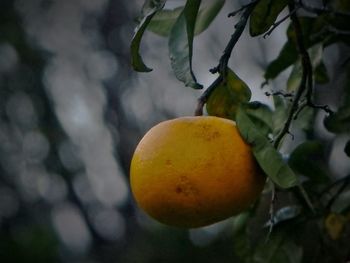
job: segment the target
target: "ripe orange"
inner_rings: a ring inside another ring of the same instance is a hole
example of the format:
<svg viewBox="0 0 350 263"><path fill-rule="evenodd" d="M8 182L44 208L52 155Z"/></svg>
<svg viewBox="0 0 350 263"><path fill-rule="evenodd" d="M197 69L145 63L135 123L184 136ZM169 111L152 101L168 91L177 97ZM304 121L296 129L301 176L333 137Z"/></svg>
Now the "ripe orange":
<svg viewBox="0 0 350 263"><path fill-rule="evenodd" d="M239 213L250 206L259 197L265 182L265 177L252 155L251 147L243 141L233 121L217 117L206 116L198 117L183 117L162 122L149 130L139 143L134 153L131 163L130 177L131 189L138 205L151 216L161 222L170 225L189 228L205 226L227 218Z"/></svg>

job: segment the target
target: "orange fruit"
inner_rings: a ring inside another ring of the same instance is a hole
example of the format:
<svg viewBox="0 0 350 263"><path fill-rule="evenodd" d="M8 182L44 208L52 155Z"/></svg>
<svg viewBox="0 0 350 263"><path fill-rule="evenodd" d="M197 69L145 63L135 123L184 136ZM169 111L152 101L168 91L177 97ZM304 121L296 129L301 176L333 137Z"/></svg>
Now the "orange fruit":
<svg viewBox="0 0 350 263"><path fill-rule="evenodd" d="M257 199L263 188L265 181L265 177L254 158L250 147L241 137L233 121L222 118L209 116L199 116L195 117L183 117L162 122L150 129L136 147L131 163L130 174L131 189L137 204L148 214L155 219L165 224L188 228L205 226L228 218L245 210Z"/></svg>

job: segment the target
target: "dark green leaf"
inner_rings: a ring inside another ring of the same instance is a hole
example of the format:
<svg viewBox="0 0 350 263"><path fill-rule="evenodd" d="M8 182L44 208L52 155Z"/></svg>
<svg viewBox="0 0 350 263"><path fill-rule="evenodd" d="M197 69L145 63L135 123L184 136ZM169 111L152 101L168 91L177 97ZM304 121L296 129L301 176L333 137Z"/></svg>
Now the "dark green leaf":
<svg viewBox="0 0 350 263"><path fill-rule="evenodd" d="M343 84L344 90L343 92L344 96L342 96L342 100L340 103L341 106L339 107L338 111L333 114L330 115L325 118L324 123L327 129L332 132L336 133L349 132L350 130L350 65L348 65L346 69L346 74L347 72L346 78Z"/></svg>
<svg viewBox="0 0 350 263"><path fill-rule="evenodd" d="M349 158L350 156L350 139L346 144L344 150L344 151Z"/></svg>
<svg viewBox="0 0 350 263"><path fill-rule="evenodd" d="M329 78L328 74L327 69L323 61L321 61L316 67L314 71L314 74L315 82L319 84L323 84L328 83L330 79Z"/></svg>
<svg viewBox="0 0 350 263"><path fill-rule="evenodd" d="M256 36L265 33L274 23L280 12L287 6L288 2L287 0L260 0L256 5L251 15L250 22L250 36Z"/></svg>
<svg viewBox="0 0 350 263"><path fill-rule="evenodd" d="M299 59L294 65L293 69L288 79L287 84L287 89L289 92L297 90L301 82L302 70L301 63ZM314 70L322 61L323 50L323 46L320 44L318 44L308 49L310 60Z"/></svg>
<svg viewBox="0 0 350 263"><path fill-rule="evenodd" d="M339 194L339 195L332 205L332 211L338 213L343 213L347 211L350 211L350 190L346 190ZM349 174L348 176L350 176Z"/></svg>
<svg viewBox="0 0 350 263"><path fill-rule="evenodd" d="M249 88L232 70L228 69L227 75L225 79L220 83L218 85L210 95L207 101L206 106L207 111L209 115L232 119L234 120L237 109L241 103L249 102L251 96L251 92Z"/></svg>
<svg viewBox="0 0 350 263"><path fill-rule="evenodd" d="M314 127L315 115L315 109L310 107L304 107L304 108L299 114L297 119L295 121L294 119L293 125L302 130L306 132L307 132L311 131Z"/></svg>
<svg viewBox="0 0 350 263"><path fill-rule="evenodd" d="M173 26L183 10L184 6L170 10L164 9L158 12L154 15L147 28L147 30L148 30L161 36L168 37Z"/></svg>
<svg viewBox="0 0 350 263"><path fill-rule="evenodd" d="M327 21L334 27L341 30L348 31L350 30L350 28L349 17L347 16L336 15L331 13L327 16ZM344 12L350 12L350 2L347 0L334 0L332 4L334 9L334 10L338 10Z"/></svg>
<svg viewBox="0 0 350 263"><path fill-rule="evenodd" d="M296 62L299 57L298 51L296 47L296 38L294 30L291 24L287 29L287 33L288 41L284 45L277 58L271 62L268 66L264 75L265 79L273 79L279 75L283 71ZM330 33L324 30L327 25L325 20L323 16L319 16L315 18L311 17L301 17L299 18L303 31L304 39L304 44L307 49L318 43L322 43L326 46L331 44L335 41L331 37Z"/></svg>
<svg viewBox="0 0 350 263"><path fill-rule="evenodd" d="M253 260L254 263L300 263L302 259L302 247L297 246L293 241L288 235L288 233L274 232L271 236L268 242L260 242L255 252Z"/></svg>
<svg viewBox="0 0 350 263"><path fill-rule="evenodd" d="M302 73L302 69L301 64L299 59L293 66L290 74L287 81L287 91L290 92L295 91L299 88L301 81Z"/></svg>
<svg viewBox="0 0 350 263"><path fill-rule="evenodd" d="M275 226L280 223L285 221L290 220L300 215L301 211L301 207L296 205L292 205L294 206L287 206L282 208L277 211L272 219L273 220L268 222L264 225L266 226L270 226L272 224Z"/></svg>
<svg viewBox="0 0 350 263"><path fill-rule="evenodd" d="M196 89L202 88L202 85L198 84L192 70L192 63L193 41L196 19L201 1L199 0L188 0L184 8L174 25L171 31L169 39L169 51L170 55L171 65L174 71L176 77L186 85Z"/></svg>
<svg viewBox="0 0 350 263"><path fill-rule="evenodd" d="M142 15L139 23L135 30L135 32L131 42L131 55L132 65L135 70L141 72L148 72L153 70L145 65L139 52L141 40L144 32L155 13L163 8L166 0L160 0L156 1L148 0L144 4L142 10Z"/></svg>
<svg viewBox="0 0 350 263"><path fill-rule="evenodd" d="M330 131L336 133L348 132L350 129L350 104L348 107L344 106L339 108L339 110L335 113L326 117L324 121L325 127Z"/></svg>
<svg viewBox="0 0 350 263"><path fill-rule="evenodd" d="M271 109L266 105L258 102L251 102L248 108L247 106L246 112L249 117L255 125L256 127L263 135L268 136L273 130L273 113Z"/></svg>
<svg viewBox="0 0 350 263"><path fill-rule="evenodd" d="M277 58L270 63L267 68L264 75L265 79L273 79L277 77L280 73L286 69L291 65L297 61L298 56L298 52L295 46L292 42L288 41L284 44L284 45Z"/></svg>
<svg viewBox="0 0 350 263"><path fill-rule="evenodd" d="M260 166L270 179L279 186L283 188L289 188L295 186L297 183L297 177L288 165L284 161L281 155L271 144L266 137L262 135L248 116L245 111L244 107L239 107L237 113L236 119L237 125L241 135L248 143L252 145L253 153Z"/></svg>
<svg viewBox="0 0 350 263"><path fill-rule="evenodd" d="M287 104L284 99L279 96L274 96L273 98L275 109L275 110L273 113L273 117L272 121L273 127L273 133L274 135L278 134L284 125L285 122L287 118L288 112L287 113L288 107L287 109Z"/></svg>
<svg viewBox="0 0 350 263"><path fill-rule="evenodd" d="M291 154L289 158L288 163L295 173L300 174L308 178L311 185L314 186L317 184L323 184L329 182L329 179L327 171L327 165L324 146L321 142L315 141L307 141L297 146Z"/></svg>
<svg viewBox="0 0 350 263"><path fill-rule="evenodd" d="M249 212L244 212L238 215L233 218L233 233L236 234L240 232L244 231L248 221L251 216L251 213Z"/></svg>

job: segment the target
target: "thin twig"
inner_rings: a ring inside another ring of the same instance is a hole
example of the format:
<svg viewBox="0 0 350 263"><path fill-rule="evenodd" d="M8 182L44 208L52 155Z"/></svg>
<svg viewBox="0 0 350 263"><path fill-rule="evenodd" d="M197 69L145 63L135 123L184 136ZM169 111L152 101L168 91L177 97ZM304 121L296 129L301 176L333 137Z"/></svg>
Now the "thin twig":
<svg viewBox="0 0 350 263"><path fill-rule="evenodd" d="M243 32L253 8L258 1L254 1L246 5L245 5L243 9L245 9L239 21L235 26L235 31L232 35L219 61L219 65L209 71L214 74L219 72L219 77L217 77L213 83L208 87L198 99L197 106L195 110L195 116L199 116L203 115L203 108L213 90L215 89L220 82L225 80L226 75L227 71L228 63L230 57L233 49Z"/></svg>
<svg viewBox="0 0 350 263"><path fill-rule="evenodd" d="M219 64L215 67L211 69L210 70L211 73L216 74L214 73L219 73L223 76L225 77L226 75L228 62L231 55L233 49L242 34L247 23L249 17L257 1L253 1L250 5L246 7L239 21L235 26L235 31L232 35L219 61Z"/></svg>
<svg viewBox="0 0 350 263"><path fill-rule="evenodd" d="M266 243L269 240L270 236L272 233L275 222L274 221L275 203L277 198L276 191L276 187L274 183L272 182L271 198L270 202L269 213L269 229L268 233L266 237Z"/></svg>
<svg viewBox="0 0 350 263"><path fill-rule="evenodd" d="M294 9L281 19L273 24L269 30L263 35L263 38L265 38L269 36L278 26L286 20L299 9L299 6L295 7Z"/></svg>
<svg viewBox="0 0 350 263"><path fill-rule="evenodd" d="M302 75L300 84L291 106L289 112L288 117L282 129L278 135L277 135L274 143L274 147L278 148L280 143L283 138L289 131L290 126L293 119L300 113L299 108L299 102L306 89L307 91L306 95L307 99L307 105L314 108L324 109L323 110L330 114L333 112L328 105L318 105L314 104L312 100L313 86L313 77L312 79L313 71L311 61L308 53L303 41L303 34L300 22L295 12L293 14L292 11L296 9L294 3L289 3L289 9L291 14L290 16L295 33L296 37L296 42L297 48L301 57L302 67Z"/></svg>
<svg viewBox="0 0 350 263"><path fill-rule="evenodd" d="M295 96L291 93L286 93L282 91L269 92L267 91L266 90L265 95L269 97L270 96L281 96L286 98Z"/></svg>
<svg viewBox="0 0 350 263"><path fill-rule="evenodd" d="M240 8L228 14L228 17L232 17L236 15L248 7L254 4L257 4L255 3L259 1L260 0L257 0L253 1L240 7Z"/></svg>

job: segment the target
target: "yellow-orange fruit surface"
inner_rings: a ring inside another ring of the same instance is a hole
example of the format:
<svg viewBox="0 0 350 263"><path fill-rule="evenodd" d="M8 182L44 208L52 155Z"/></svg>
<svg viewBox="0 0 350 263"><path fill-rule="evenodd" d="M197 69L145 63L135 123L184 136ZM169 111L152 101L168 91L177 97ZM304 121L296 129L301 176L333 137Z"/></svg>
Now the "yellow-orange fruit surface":
<svg viewBox="0 0 350 263"><path fill-rule="evenodd" d="M137 204L149 215L162 223L174 226L189 228L205 226L225 219L241 212L249 207L259 197L265 182L265 177L252 155L251 147L243 141L233 121L217 117L205 116L198 117L183 117L162 122L149 130L139 143L134 153L131 163L130 177L131 189Z"/></svg>

